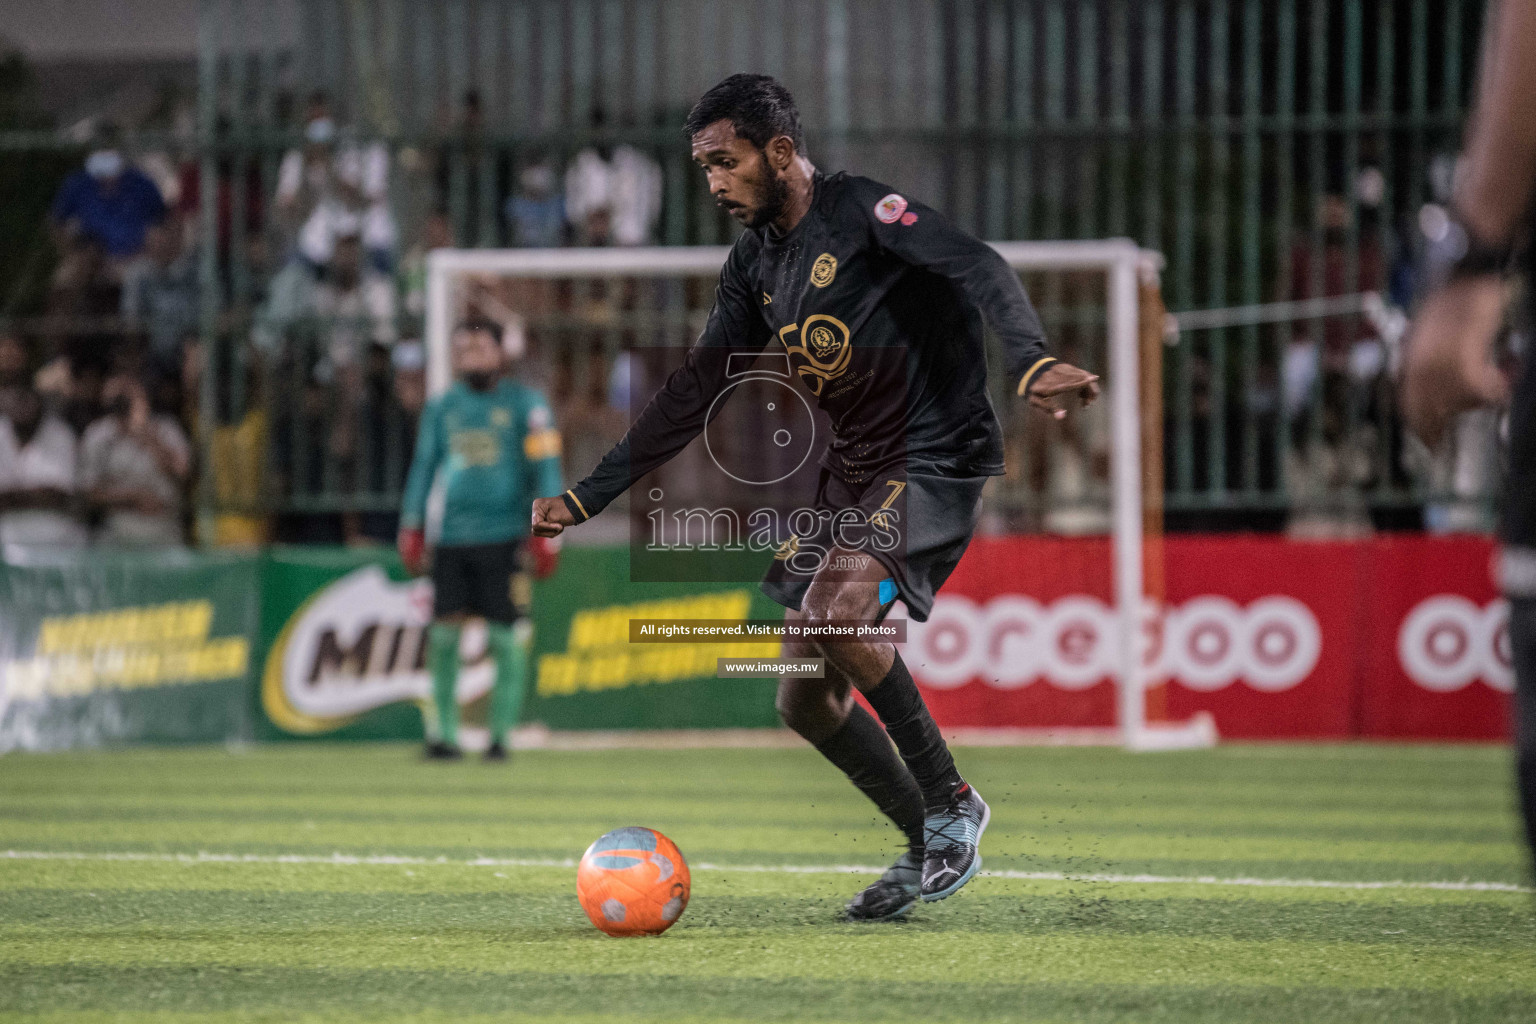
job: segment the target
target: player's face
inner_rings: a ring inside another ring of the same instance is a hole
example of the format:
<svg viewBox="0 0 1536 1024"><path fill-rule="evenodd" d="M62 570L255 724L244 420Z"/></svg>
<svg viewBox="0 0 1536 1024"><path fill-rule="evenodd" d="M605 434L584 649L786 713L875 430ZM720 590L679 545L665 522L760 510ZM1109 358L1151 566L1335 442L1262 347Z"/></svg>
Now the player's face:
<svg viewBox="0 0 1536 1024"><path fill-rule="evenodd" d="M704 169L710 193L718 205L748 228L761 228L779 216L789 197L788 185L770 164L764 151L748 140L737 135L731 121L722 119L704 128L692 138L692 154L694 161Z"/></svg>
<svg viewBox="0 0 1536 1024"><path fill-rule="evenodd" d="M500 371L502 362L501 352L494 336L487 331L460 331L454 336L453 345L454 368L456 373L475 386L481 386L493 378Z"/></svg>

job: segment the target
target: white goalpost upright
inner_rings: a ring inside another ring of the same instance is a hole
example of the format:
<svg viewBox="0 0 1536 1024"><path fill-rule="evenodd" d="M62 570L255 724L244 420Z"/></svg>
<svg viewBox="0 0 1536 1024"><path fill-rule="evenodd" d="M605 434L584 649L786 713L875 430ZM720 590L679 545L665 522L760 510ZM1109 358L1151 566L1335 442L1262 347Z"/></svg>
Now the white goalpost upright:
<svg viewBox="0 0 1536 1024"><path fill-rule="evenodd" d="M1141 283L1161 271L1162 255L1141 248L1128 238L1080 241L991 243L1018 272L1103 272L1105 279L1111 466L1111 534L1119 728L1125 748L1146 751L1207 747L1216 743L1216 729L1206 714L1181 723L1148 721L1146 695L1150 680L1143 659L1146 601L1144 574L1141 409ZM429 393L440 393L450 381L449 336L463 299L463 283L472 278L572 279L695 278L717 275L730 250L726 246L536 250L437 249L427 257L426 349Z"/></svg>

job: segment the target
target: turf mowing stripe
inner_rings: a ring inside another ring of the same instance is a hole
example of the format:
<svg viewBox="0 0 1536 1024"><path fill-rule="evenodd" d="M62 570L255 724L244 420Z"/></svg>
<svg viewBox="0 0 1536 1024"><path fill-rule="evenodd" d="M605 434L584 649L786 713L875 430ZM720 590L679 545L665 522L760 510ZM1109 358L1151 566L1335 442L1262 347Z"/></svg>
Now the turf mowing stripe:
<svg viewBox="0 0 1536 1024"><path fill-rule="evenodd" d="M485 858L453 859L444 857L430 858L396 855L347 855L253 854L44 851L7 850L0 853L4 860L133 862L229 864L234 863L353 866L447 866L549 868L574 868L578 862L573 859ZM1081 874L1002 870L981 872L982 876L1015 880L1088 882L1114 884L1156 884L1351 890L1385 890L1400 889L1475 892L1529 893L1536 889L1515 884L1487 881L1341 881L1337 880L1135 874ZM730 865L702 862L689 865L695 871L782 874L881 874L885 867L864 865Z"/></svg>

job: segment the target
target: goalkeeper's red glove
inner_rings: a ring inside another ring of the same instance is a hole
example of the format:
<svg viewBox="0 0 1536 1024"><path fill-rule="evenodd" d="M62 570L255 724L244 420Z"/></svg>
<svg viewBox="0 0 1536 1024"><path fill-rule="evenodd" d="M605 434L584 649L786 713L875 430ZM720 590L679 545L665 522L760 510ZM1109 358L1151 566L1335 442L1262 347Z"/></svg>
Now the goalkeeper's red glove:
<svg viewBox="0 0 1536 1024"><path fill-rule="evenodd" d="M532 557L534 574L537 579L546 579L556 570L561 543L560 537L551 538L532 536L528 543L528 549Z"/></svg>
<svg viewBox="0 0 1536 1024"><path fill-rule="evenodd" d="M399 554L407 572L413 576L421 575L425 551L424 532L420 529L404 529L399 532L397 543Z"/></svg>

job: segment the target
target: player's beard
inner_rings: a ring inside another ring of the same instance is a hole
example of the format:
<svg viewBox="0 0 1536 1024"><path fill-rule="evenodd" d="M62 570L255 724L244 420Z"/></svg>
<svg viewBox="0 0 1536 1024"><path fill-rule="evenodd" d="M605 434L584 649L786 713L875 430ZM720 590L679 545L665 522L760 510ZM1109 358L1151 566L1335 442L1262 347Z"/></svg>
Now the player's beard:
<svg viewBox="0 0 1536 1024"><path fill-rule="evenodd" d="M479 392L489 391L495 383L498 375L492 371L472 371L463 373L462 377L466 384L473 390Z"/></svg>
<svg viewBox="0 0 1536 1024"><path fill-rule="evenodd" d="M779 217L783 212L790 199L790 190L786 181L767 167L765 154L764 159L764 177L758 192L758 201L754 208L748 227L754 229L764 228Z"/></svg>

